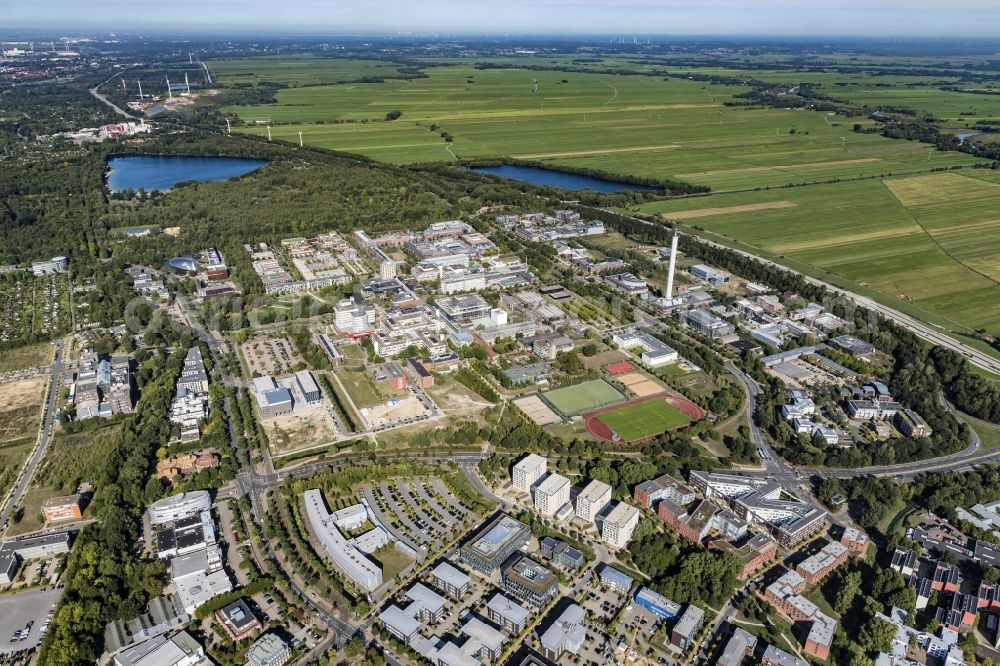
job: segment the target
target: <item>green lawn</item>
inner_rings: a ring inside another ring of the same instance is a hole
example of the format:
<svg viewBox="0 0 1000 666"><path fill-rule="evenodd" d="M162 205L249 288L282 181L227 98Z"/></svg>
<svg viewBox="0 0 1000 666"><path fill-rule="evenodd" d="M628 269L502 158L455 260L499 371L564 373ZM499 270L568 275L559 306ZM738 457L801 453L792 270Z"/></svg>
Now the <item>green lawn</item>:
<svg viewBox="0 0 1000 666"><path fill-rule="evenodd" d="M392 389L388 384L376 382L370 371L366 370L357 371L343 370L337 370L336 374L354 402L359 409L376 406L384 403L392 396L401 395L405 392Z"/></svg>
<svg viewBox="0 0 1000 666"><path fill-rule="evenodd" d="M0 355L0 374L26 368L36 367L49 364L53 354L53 346L48 343L39 343L6 350Z"/></svg>
<svg viewBox="0 0 1000 666"><path fill-rule="evenodd" d="M382 566L383 570L383 580L387 581L391 580L398 575L401 571L414 562L414 560L404 554L391 543L378 549L372 553L372 558L379 562Z"/></svg>
<svg viewBox="0 0 1000 666"><path fill-rule="evenodd" d="M571 416L619 402L625 400L625 396L605 381L598 379L545 392L541 394L544 399L563 415Z"/></svg>
<svg viewBox="0 0 1000 666"><path fill-rule="evenodd" d="M625 441L631 441L656 435L689 424L690 420L685 414L665 400L659 398L627 406L601 414L598 419L614 431Z"/></svg>

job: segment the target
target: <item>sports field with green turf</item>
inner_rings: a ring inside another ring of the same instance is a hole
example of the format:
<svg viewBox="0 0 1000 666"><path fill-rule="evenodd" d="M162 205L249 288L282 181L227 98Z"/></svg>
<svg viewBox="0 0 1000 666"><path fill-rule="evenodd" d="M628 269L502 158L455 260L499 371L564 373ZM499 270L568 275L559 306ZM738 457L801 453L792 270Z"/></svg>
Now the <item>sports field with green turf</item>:
<svg viewBox="0 0 1000 666"><path fill-rule="evenodd" d="M604 380L598 379L574 385L556 389L542 393L544 399L565 416L573 416L588 411L623 401L626 397Z"/></svg>
<svg viewBox="0 0 1000 666"><path fill-rule="evenodd" d="M629 405L600 414L597 418L625 441L632 441L656 435L689 424L691 419L666 400L656 399Z"/></svg>

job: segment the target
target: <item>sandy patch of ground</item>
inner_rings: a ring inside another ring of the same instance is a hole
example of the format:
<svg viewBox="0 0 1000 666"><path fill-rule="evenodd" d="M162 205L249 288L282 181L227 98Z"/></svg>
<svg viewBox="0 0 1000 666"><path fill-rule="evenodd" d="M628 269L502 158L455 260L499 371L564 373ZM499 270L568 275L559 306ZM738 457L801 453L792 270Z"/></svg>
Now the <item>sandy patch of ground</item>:
<svg viewBox="0 0 1000 666"><path fill-rule="evenodd" d="M783 200L781 201L767 202L726 207L707 208L703 209L667 213L663 213L662 217L669 219L680 220L714 216L728 214L750 212L763 210L784 209L798 206L794 202Z"/></svg>
<svg viewBox="0 0 1000 666"><path fill-rule="evenodd" d="M336 430L333 422L325 408L321 407L264 420L262 424L272 449L277 453L285 453L307 448L336 439Z"/></svg>
<svg viewBox="0 0 1000 666"><path fill-rule="evenodd" d="M389 402L361 410L361 414L369 429L373 429L392 424L410 418L423 416L427 411L421 402L415 397L401 398L394 405Z"/></svg>

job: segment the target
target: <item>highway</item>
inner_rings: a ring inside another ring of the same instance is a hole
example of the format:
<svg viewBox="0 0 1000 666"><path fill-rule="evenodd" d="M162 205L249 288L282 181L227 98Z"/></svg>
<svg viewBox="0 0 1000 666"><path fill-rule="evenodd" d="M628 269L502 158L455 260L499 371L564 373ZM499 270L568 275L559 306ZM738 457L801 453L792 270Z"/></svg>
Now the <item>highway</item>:
<svg viewBox="0 0 1000 666"><path fill-rule="evenodd" d="M136 119L138 116L133 115L122 109L109 100L103 95L98 92L99 88L113 79L121 76L124 71L120 72L117 72L106 80L89 90L90 94L101 102L109 107L117 113L122 116L129 119Z"/></svg>
<svg viewBox="0 0 1000 666"><path fill-rule="evenodd" d="M858 305L877 313L890 320L908 329L928 342L950 349L961 354L972 364L983 369L1000 375L1000 360L952 337L938 328L909 315L869 298L801 273L784 265L749 252L733 248L707 239L697 234L680 231L705 244L737 253L757 261L799 276L811 284L825 288L832 292L854 301ZM638 223L658 228L656 223L630 216L624 216ZM607 210L608 213L623 215L619 212Z"/></svg>
<svg viewBox="0 0 1000 666"><path fill-rule="evenodd" d="M14 487L8 495L0 512L0 529L6 531L10 517L28 488L34 473L43 458L51 436L59 385L62 375L62 360L64 341L60 339L54 342L55 351L53 361L49 373L49 380L38 437L34 448L16 480Z"/></svg>

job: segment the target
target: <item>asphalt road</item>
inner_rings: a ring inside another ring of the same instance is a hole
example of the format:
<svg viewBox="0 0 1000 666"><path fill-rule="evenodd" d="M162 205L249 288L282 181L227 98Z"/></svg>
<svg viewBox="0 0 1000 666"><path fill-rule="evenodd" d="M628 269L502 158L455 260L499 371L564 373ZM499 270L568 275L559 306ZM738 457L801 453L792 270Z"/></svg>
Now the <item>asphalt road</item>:
<svg viewBox="0 0 1000 666"><path fill-rule="evenodd" d="M49 382L43 418L41 422L37 441L11 492L8 496L0 513L0 529L6 531L10 517L27 490L33 475L44 455L47 446L50 441L60 379L62 374L63 339L54 342L55 350L54 359L49 372Z"/></svg>
<svg viewBox="0 0 1000 666"><path fill-rule="evenodd" d="M927 341L960 353L972 364L996 374L1000 374L1000 360L962 342L936 327L865 296L860 295L812 277L800 273L784 265L745 251L729 247L689 233L703 243L738 253L754 260L802 277L809 283L826 288L832 292L853 300L856 304L875 312L906 328ZM645 225L658 226L649 221L627 216L632 220ZM622 214L615 211L607 211L611 213Z"/></svg>

